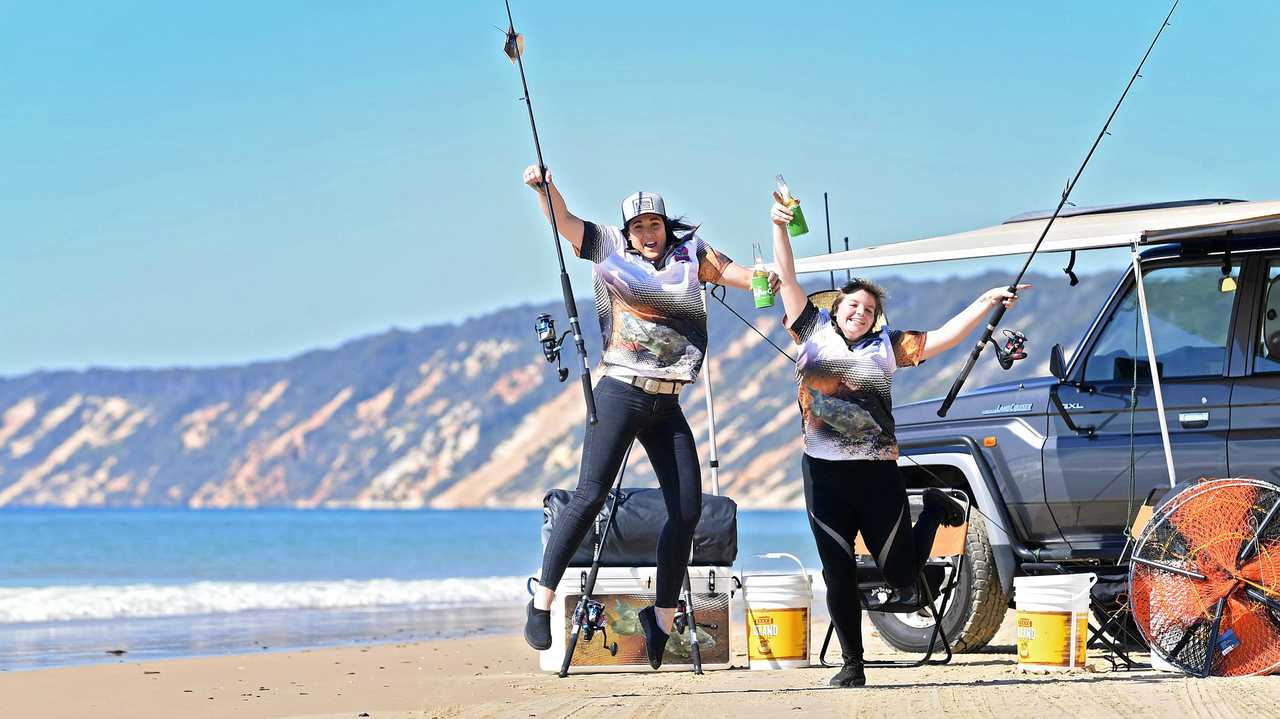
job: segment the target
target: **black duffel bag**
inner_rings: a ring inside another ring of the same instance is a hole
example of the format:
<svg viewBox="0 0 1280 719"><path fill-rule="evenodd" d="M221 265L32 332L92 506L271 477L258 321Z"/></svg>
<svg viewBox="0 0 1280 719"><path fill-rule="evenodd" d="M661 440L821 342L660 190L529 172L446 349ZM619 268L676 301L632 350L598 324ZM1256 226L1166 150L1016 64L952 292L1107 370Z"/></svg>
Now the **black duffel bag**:
<svg viewBox="0 0 1280 719"><path fill-rule="evenodd" d="M617 513L601 554L601 566L616 567L654 566L659 536L668 516L661 489L623 489ZM737 553L736 518L736 503L727 497L703 494L700 519L695 529L692 564L699 566L728 566L734 563ZM593 559L594 549L604 530L608 512L613 505L615 494L611 491L600 513L595 519L570 561L570 566L591 566ZM570 492L558 489L549 491L544 498L544 521L542 529L542 541L544 548L552 528L566 508L572 496Z"/></svg>

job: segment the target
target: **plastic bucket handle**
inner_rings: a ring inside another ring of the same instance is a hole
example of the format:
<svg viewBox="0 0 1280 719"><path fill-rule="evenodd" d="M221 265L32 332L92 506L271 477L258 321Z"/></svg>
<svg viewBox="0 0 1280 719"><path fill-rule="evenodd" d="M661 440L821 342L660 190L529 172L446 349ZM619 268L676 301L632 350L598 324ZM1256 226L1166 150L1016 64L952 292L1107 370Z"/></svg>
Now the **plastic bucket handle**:
<svg viewBox="0 0 1280 719"><path fill-rule="evenodd" d="M809 575L800 559L794 554L783 552L768 552L754 555L755 557L765 559L789 559L793 561L798 565L803 576L809 579Z"/></svg>
<svg viewBox="0 0 1280 719"><path fill-rule="evenodd" d="M1088 576L1091 578L1086 587L1079 593L1071 596L1070 600L1073 602L1084 596L1089 594L1092 588L1097 583L1097 575L1093 573L1088 573Z"/></svg>

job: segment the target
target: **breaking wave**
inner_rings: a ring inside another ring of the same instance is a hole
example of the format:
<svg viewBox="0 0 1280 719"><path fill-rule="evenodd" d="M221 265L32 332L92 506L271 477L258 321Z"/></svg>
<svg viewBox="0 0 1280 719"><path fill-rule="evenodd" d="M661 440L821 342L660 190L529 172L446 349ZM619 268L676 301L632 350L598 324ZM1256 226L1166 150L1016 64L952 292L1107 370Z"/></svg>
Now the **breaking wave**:
<svg viewBox="0 0 1280 719"><path fill-rule="evenodd" d="M212 581L178 585L143 584L125 585L71 585L36 587L0 587L0 624L224 614L255 610L318 609L355 609L394 606L420 606L425 609L476 604L520 603L526 596L524 576L416 580L318 581L265 583Z"/></svg>

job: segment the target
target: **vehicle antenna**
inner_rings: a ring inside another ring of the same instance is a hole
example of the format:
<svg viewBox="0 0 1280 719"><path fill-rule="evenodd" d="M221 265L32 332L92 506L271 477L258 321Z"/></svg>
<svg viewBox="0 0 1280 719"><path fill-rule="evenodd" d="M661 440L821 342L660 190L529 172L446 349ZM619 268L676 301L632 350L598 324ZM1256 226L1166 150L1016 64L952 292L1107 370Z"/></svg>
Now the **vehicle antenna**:
<svg viewBox="0 0 1280 719"><path fill-rule="evenodd" d="M831 231L829 209L828 192L823 192L824 202L824 213L826 221L826 230L828 249L828 255L833 252L831 240ZM830 272L831 289L835 291L835 280L834 271Z"/></svg>

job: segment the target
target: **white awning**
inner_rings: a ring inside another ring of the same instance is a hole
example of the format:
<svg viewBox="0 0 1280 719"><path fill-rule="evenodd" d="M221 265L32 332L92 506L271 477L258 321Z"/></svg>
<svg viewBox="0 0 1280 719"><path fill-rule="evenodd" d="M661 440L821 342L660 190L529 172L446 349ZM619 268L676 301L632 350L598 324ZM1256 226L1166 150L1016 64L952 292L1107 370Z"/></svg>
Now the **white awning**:
<svg viewBox="0 0 1280 719"><path fill-rule="evenodd" d="M1143 210L1063 217L1056 220L1040 249L1041 253L1129 246L1135 242L1145 245L1280 231L1280 201L1262 201ZM1030 253L1048 221L1041 219L999 225L977 230L925 239L901 242L797 259L796 267L798 274L1023 254Z"/></svg>

